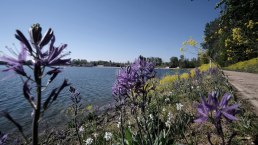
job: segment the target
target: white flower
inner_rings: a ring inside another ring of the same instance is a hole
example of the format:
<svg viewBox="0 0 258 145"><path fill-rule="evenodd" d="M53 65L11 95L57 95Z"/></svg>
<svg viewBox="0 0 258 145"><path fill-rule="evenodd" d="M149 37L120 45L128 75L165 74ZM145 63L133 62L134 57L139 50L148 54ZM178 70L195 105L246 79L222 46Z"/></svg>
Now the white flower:
<svg viewBox="0 0 258 145"><path fill-rule="evenodd" d="M177 110L181 110L183 106L181 103L176 103L176 108Z"/></svg>
<svg viewBox="0 0 258 145"><path fill-rule="evenodd" d="M97 138L98 134L97 133L93 133L94 138Z"/></svg>
<svg viewBox="0 0 258 145"><path fill-rule="evenodd" d="M170 100L171 99L167 98L166 97L165 102L169 102Z"/></svg>
<svg viewBox="0 0 258 145"><path fill-rule="evenodd" d="M141 119L138 115L137 120L140 121L141 121Z"/></svg>
<svg viewBox="0 0 258 145"><path fill-rule="evenodd" d="M166 110L166 108L163 108L162 111L165 112Z"/></svg>
<svg viewBox="0 0 258 145"><path fill-rule="evenodd" d="M191 90L192 89L195 87L191 86Z"/></svg>
<svg viewBox="0 0 258 145"><path fill-rule="evenodd" d="M170 111L168 114L168 120L172 121L171 120L173 119L173 115Z"/></svg>
<svg viewBox="0 0 258 145"><path fill-rule="evenodd" d="M107 141L111 140L112 136L112 133L110 132L105 132L105 136L104 137L106 140Z"/></svg>
<svg viewBox="0 0 258 145"><path fill-rule="evenodd" d="M91 145L93 143L93 139L91 138L89 138L85 141L83 141L87 144L85 145Z"/></svg>
<svg viewBox="0 0 258 145"><path fill-rule="evenodd" d="M83 126L82 125L79 129L79 132L84 132L85 130Z"/></svg>
<svg viewBox="0 0 258 145"><path fill-rule="evenodd" d="M171 121L169 120L168 119L165 123L165 124L166 127L170 127L171 125Z"/></svg>
<svg viewBox="0 0 258 145"><path fill-rule="evenodd" d="M131 123L132 122L128 121L128 126L129 130L131 127Z"/></svg>
<svg viewBox="0 0 258 145"><path fill-rule="evenodd" d="M121 124L120 120L117 124L117 127L120 128Z"/></svg>
<svg viewBox="0 0 258 145"><path fill-rule="evenodd" d="M152 121L153 119L153 115L151 113L149 116Z"/></svg>

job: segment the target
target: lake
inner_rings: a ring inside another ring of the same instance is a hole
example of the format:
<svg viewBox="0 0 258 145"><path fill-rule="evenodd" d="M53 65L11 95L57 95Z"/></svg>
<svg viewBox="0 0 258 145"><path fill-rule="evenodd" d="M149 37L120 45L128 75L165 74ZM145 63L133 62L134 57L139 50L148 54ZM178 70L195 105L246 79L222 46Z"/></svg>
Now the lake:
<svg viewBox="0 0 258 145"><path fill-rule="evenodd" d="M91 104L101 106L106 105L113 102L113 96L112 98L111 88L114 82L119 68L112 68L80 67L65 67L63 71L43 93L45 98L55 86L60 85L65 78L81 93L83 105ZM32 109L28 103L23 96L22 89L22 82L21 78L16 75L11 76L7 73L0 72L0 87L1 85L0 94L0 111L4 110L9 112L13 118L19 122L26 129L30 128L31 123L32 119L31 115ZM61 94L48 110L44 113L43 120L48 120L48 124L62 125L66 122L67 118L65 112L68 106L71 105L71 101L69 98L68 86ZM11 132L15 129L14 125L2 117L0 120L0 131L5 132ZM178 70L160 69L156 69L157 77L161 77L167 74L175 74ZM5 66L0 66L1 71L4 67ZM184 70L180 70L180 72L184 72Z"/></svg>

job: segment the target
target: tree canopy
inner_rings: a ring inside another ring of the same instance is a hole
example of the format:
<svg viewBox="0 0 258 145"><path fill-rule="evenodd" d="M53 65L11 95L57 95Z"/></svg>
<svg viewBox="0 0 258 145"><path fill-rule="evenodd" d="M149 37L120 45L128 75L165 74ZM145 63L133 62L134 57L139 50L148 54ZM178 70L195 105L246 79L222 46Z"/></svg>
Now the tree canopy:
<svg viewBox="0 0 258 145"><path fill-rule="evenodd" d="M202 43L202 47L207 50L207 54L221 65L223 66L227 65L241 61L250 59L258 56L258 4L258 0L222 0L217 4L216 8L220 10L220 17L212 21L206 25L204 32L204 42Z"/></svg>

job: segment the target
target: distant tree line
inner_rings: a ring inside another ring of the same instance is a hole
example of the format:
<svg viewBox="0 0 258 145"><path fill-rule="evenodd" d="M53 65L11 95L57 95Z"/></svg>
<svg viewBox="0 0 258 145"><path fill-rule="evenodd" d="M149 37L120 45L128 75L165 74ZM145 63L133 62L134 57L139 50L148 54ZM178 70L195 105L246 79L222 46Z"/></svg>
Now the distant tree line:
<svg viewBox="0 0 258 145"><path fill-rule="evenodd" d="M197 67L201 64L200 59L193 58L191 59L190 60L185 58L184 55L180 55L180 58L174 56L170 58L170 59L169 67L172 68L178 68L176 67L183 68L192 68ZM208 63L208 61L204 61L206 62L202 62L204 63Z"/></svg>
<svg viewBox="0 0 258 145"><path fill-rule="evenodd" d="M199 58L195 58L189 59L185 58L184 55L180 55L180 57L179 58L175 56L173 56L171 57L169 62L163 62L161 58L157 57L151 57L147 58L147 59L157 65L155 66L157 67L161 67L178 68L176 67L183 68L194 68L200 66L200 64L208 63L209 61L206 57L200 56L197 57Z"/></svg>
<svg viewBox="0 0 258 145"><path fill-rule="evenodd" d="M194 58L190 59L191 60L185 58L184 55L181 55L180 58L176 57L175 56L171 57L169 62L163 62L162 58L158 57L148 57L147 60L152 62L154 63L156 67L163 67L178 68L176 67L183 68L192 68L197 67L201 64L206 63L208 63L208 60L201 61L204 59L200 59L200 57L197 58L199 59ZM71 66L91 67L101 66L110 67L123 67L129 65L130 63L129 61L125 63L115 62L111 61L105 61L101 60L97 61L88 61L85 59L75 59L71 60ZM29 65L33 63L29 60L25 63ZM5 65L5 63L0 61L0 65Z"/></svg>
<svg viewBox="0 0 258 145"><path fill-rule="evenodd" d="M156 67L164 67L177 68L175 67L184 68L192 68L196 67L200 65L200 63L199 59L193 58L189 60L190 59L185 59L184 55L181 55L180 58L175 57L171 57L170 60L170 62L163 62L162 58L158 57L148 57L147 60L154 63ZM74 66L91 67L99 66L112 67L123 67L129 65L130 63L129 61L125 63L114 62L110 60L111 61L105 61L101 60L97 61L88 61L85 59L74 59L71 61L71 65ZM209 61L205 62L208 63L208 62Z"/></svg>
<svg viewBox="0 0 258 145"><path fill-rule="evenodd" d="M97 61L88 61L85 59L74 59L71 61L71 65L74 66L90 67L100 66L111 67L123 67L129 64L129 62L125 63L113 62L111 60L109 61L105 61L101 60Z"/></svg>

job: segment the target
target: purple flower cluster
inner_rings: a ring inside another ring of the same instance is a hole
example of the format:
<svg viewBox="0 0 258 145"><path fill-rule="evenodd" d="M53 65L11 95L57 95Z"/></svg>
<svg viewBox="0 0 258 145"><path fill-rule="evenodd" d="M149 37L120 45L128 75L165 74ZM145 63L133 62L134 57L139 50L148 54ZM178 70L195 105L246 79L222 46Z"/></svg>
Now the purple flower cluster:
<svg viewBox="0 0 258 145"><path fill-rule="evenodd" d="M225 93L220 101L219 102L219 97L218 93L214 92L210 94L209 93L207 101L203 96L201 102L197 108L198 116L199 116L195 121L195 122L200 123L207 121L209 118L209 116L215 119L215 122L219 122L222 118L222 116L229 120L237 120L237 118L235 116L237 110L239 105L237 104L232 105L230 106L228 105L229 101L232 96L231 94ZM212 115L213 111L216 114Z"/></svg>
<svg viewBox="0 0 258 145"><path fill-rule="evenodd" d="M148 61L147 60L147 59L141 56L136 60L130 66L123 68L120 69L117 75L117 79L112 88L112 91L113 95L125 96L129 94L132 90L136 92L142 91L141 88L145 85L148 80L155 77L155 73L154 68L155 68L154 64Z"/></svg>
<svg viewBox="0 0 258 145"><path fill-rule="evenodd" d="M26 72L24 70L23 65L27 63L26 62L27 55L31 56L32 60L31 61L32 63L37 64L44 66L61 65L65 65L69 63L71 59L63 59L63 57L67 56L70 52L63 54L63 50L68 46L65 44L60 45L62 46L56 47L54 46L55 38L54 34L51 28L48 29L48 30L42 38L41 29L41 28L39 24L35 24L29 29L30 39L31 44L29 42L20 30L16 30L16 32L15 36L21 43L21 51L16 58L5 56L0 57L0 61L2 61L6 63L8 68L3 71L13 71L20 75L25 76L26 76ZM49 43L50 42L49 48L45 51L43 47Z"/></svg>

